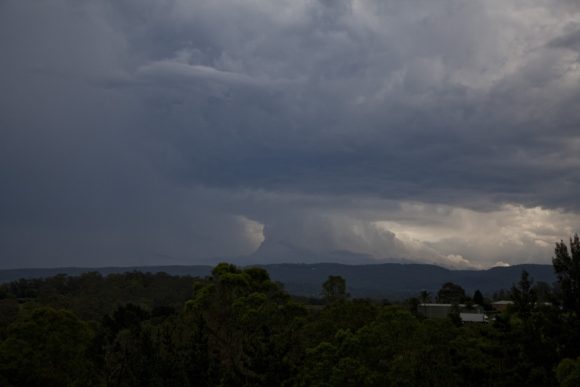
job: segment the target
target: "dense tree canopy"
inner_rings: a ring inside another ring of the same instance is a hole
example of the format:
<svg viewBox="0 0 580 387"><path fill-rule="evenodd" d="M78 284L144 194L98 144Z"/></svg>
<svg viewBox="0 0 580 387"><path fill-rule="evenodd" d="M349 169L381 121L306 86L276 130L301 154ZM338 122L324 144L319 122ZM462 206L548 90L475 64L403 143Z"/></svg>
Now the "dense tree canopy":
<svg viewBox="0 0 580 387"><path fill-rule="evenodd" d="M323 295L324 299L330 302L343 299L347 297L346 288L346 282L344 278L340 276L331 276L322 284L323 291Z"/></svg>
<svg viewBox="0 0 580 387"><path fill-rule="evenodd" d="M465 290L460 286L451 282L446 282L441 288L438 292L437 299L439 303L445 303L458 304L465 301L466 297Z"/></svg>
<svg viewBox="0 0 580 387"><path fill-rule="evenodd" d="M64 310L58 310L48 307L40 307L22 311L18 317L8 328L8 337L0 343L0 372L6 384L41 386L58 386L84 383L89 386L91 367L86 356L86 350L93 336L93 331L87 323L80 320L71 312Z"/></svg>
<svg viewBox="0 0 580 387"><path fill-rule="evenodd" d="M563 241L556 243L555 256L552 260L554 268L559 282L562 295L564 308L575 313L580 317L580 239L577 233L570 239L570 250Z"/></svg>
<svg viewBox="0 0 580 387"><path fill-rule="evenodd" d="M521 278L517 286L513 285L511 292L512 299L514 303L514 308L521 318L527 319L536 305L537 299L535 290L532 286L534 281L529 278L529 274L525 271L522 271Z"/></svg>
<svg viewBox="0 0 580 387"><path fill-rule="evenodd" d="M136 273L103 277L94 273L76 277L59 276L43 280L22 280L0 286L3 298L0 302L0 386L396 386L576 386L580 377L580 323L569 301L565 310L558 308L559 287L553 289L547 284L536 285L525 271L507 296L511 296L515 305L502 312L490 313L490 324L463 324L460 319L426 319L415 314L417 300L394 305L376 300L347 298L345 280L335 275L321 285L327 302L303 303L291 297L260 268L243 268L222 262L205 279ZM456 304L467 299L459 285L445 283L437 295L438 301ZM536 301L540 290L545 297L554 299L554 304ZM562 271L561 281L572 280L572 274ZM473 301L484 302L484 296L475 292ZM565 257L559 244L556 251L557 257ZM421 299L430 299L429 293L423 292Z"/></svg>

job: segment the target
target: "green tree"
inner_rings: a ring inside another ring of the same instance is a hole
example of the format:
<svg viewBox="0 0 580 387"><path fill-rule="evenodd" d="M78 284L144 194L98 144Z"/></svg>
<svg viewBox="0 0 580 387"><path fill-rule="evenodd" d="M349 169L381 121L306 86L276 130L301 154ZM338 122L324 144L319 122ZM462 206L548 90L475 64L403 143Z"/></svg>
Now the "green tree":
<svg viewBox="0 0 580 387"><path fill-rule="evenodd" d="M303 333L307 347L311 348L322 342L331 342L339 330L348 331L357 331L374 320L380 308L377 304L369 300L358 299L346 300L343 302L335 302L328 305L324 308L310 315L308 320L303 329Z"/></svg>
<svg viewBox="0 0 580 387"><path fill-rule="evenodd" d="M426 290L422 290L419 295L419 299L421 303L427 303L431 302L431 294L430 292Z"/></svg>
<svg viewBox="0 0 580 387"><path fill-rule="evenodd" d="M441 288L438 292L438 296L437 298L439 303L445 303L458 304L464 301L466 298L465 290L460 286L451 282L446 282Z"/></svg>
<svg viewBox="0 0 580 387"><path fill-rule="evenodd" d="M514 303L514 309L522 319L528 319L537 301L537 297L533 286L533 280L529 278L527 271L523 270L521 274L521 278L517 285L512 286L511 293L512 299Z"/></svg>
<svg viewBox="0 0 580 387"><path fill-rule="evenodd" d="M301 358L298 334L301 320L305 313L305 309L291 300L275 282L271 281L267 272L260 268L251 268L241 269L233 265L222 263L215 267L208 283L195 286L193 299L187 304L187 314L207 341L207 363L219 372L208 376L209 379L199 384L214 385L267 386L280 385L293 374L299 358Z"/></svg>
<svg viewBox="0 0 580 387"><path fill-rule="evenodd" d="M477 305L483 306L484 304L484 299L482 294L479 289L477 289L474 294L473 297L473 303Z"/></svg>
<svg viewBox="0 0 580 387"><path fill-rule="evenodd" d="M556 376L559 383L561 387L576 387L580 386L580 358L574 360L567 358L561 361L558 365L556 369Z"/></svg>
<svg viewBox="0 0 580 387"><path fill-rule="evenodd" d="M93 332L87 323L82 321L69 311L55 309L47 307L41 307L24 311L8 328L8 338L0 344L0 380L10 385L21 386L48 386L93 385L95 380L91 378L92 368L85 355L89 343L93 336Z"/></svg>
<svg viewBox="0 0 580 387"><path fill-rule="evenodd" d="M413 374L412 354L417 348L414 341L416 332L419 327L419 322L412 314L400 307L384 306L369 319L359 326L352 325L348 328L341 324L341 329L335 331L333 336L327 336L317 344L313 345L306 350L306 358L297 378L297 386L355 386L359 387L418 385L413 383L407 384L401 383L408 375L403 371L411 369L409 373ZM336 303L328 307L329 309L352 304L348 301L343 303Z"/></svg>
<svg viewBox="0 0 580 387"><path fill-rule="evenodd" d="M547 283L542 281L537 281L533 288L536 294L536 295L538 302L542 303L551 302L553 301L553 294L551 286Z"/></svg>
<svg viewBox="0 0 580 387"><path fill-rule="evenodd" d="M556 273L562 294L564 309L570 311L575 312L577 316L580 316L580 239L577 233L570 239L570 251L563 241L556 243L555 252L555 256L552 260L553 266Z"/></svg>
<svg viewBox="0 0 580 387"><path fill-rule="evenodd" d="M343 277L339 276L331 276L322 284L323 290L323 295L325 299L329 302L345 299L347 297L346 288L346 281Z"/></svg>

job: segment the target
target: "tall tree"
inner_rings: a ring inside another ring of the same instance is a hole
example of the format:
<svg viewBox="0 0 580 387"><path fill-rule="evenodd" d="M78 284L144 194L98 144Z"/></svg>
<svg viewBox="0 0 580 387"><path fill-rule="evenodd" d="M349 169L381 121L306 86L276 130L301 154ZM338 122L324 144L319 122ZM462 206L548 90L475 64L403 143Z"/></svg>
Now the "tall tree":
<svg viewBox="0 0 580 387"><path fill-rule="evenodd" d="M419 299L421 303L427 303L431 302L431 294L430 292L426 290L422 290L419 295Z"/></svg>
<svg viewBox="0 0 580 387"><path fill-rule="evenodd" d="M563 241L556 243L555 252L555 256L552 260L553 266L556 273L562 294L564 310L575 312L577 316L580 316L580 239L577 233L570 239L570 251Z"/></svg>
<svg viewBox="0 0 580 387"><path fill-rule="evenodd" d="M484 299L482 294L480 290L478 289L474 292L473 299L473 303L480 306L484 304Z"/></svg>
<svg viewBox="0 0 580 387"><path fill-rule="evenodd" d="M438 292L437 300L441 303L445 303L458 304L464 301L466 297L465 290L459 285L455 284L451 282L446 282L441 288Z"/></svg>
<svg viewBox="0 0 580 387"><path fill-rule="evenodd" d="M301 357L300 348L296 347L298 328L307 310L294 302L275 282L271 281L267 272L261 268L248 268L242 269L228 263L221 263L213 269L209 282L195 286L193 299L187 303L187 313L207 337L207 362L218 371L215 378L208 380L206 385L217 385L266 386L281 385L283 380L293 373L294 359Z"/></svg>
<svg viewBox="0 0 580 387"><path fill-rule="evenodd" d="M515 309L522 319L527 319L531 314L532 309L536 303L537 299L535 291L532 286L533 284L533 280L529 278L527 271L523 270L521 274L521 278L517 285L512 286L511 293Z"/></svg>
<svg viewBox="0 0 580 387"><path fill-rule="evenodd" d="M346 289L346 281L343 277L339 276L331 276L322 284L323 290L323 295L326 300L331 302L336 300L343 299L347 298Z"/></svg>
<svg viewBox="0 0 580 387"><path fill-rule="evenodd" d="M534 287L534 290L536 293L537 298L539 303L551 302L553 298L553 294L551 286L547 283L542 281L537 281Z"/></svg>

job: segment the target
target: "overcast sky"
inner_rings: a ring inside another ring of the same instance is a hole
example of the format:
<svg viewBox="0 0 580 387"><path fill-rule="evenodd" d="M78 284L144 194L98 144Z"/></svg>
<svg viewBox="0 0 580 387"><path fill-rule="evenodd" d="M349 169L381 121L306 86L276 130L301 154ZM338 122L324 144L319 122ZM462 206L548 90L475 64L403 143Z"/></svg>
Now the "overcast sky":
<svg viewBox="0 0 580 387"><path fill-rule="evenodd" d="M247 262L359 262L408 261L477 268L528 262L551 263L554 243L580 230L580 2L574 0L171 0L0 0L0 268L214 263L228 258Z"/></svg>

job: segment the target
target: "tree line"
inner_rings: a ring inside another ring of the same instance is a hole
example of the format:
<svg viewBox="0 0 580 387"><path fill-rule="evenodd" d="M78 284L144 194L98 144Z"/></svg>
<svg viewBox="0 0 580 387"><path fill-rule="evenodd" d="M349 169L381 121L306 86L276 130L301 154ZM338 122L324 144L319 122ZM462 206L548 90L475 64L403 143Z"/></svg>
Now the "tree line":
<svg viewBox="0 0 580 387"><path fill-rule="evenodd" d="M322 305L312 305L290 295L261 268L240 268L224 262L216 266L209 277L201 279L160 274L128 273L103 276L93 272L77 277L58 276L41 280L20 280L0 286L0 386L421 386L578 386L580 382L580 241L576 235L568 246L563 242L557 243L553 263L558 281L550 291L554 302L538 302L538 289L525 272L508 294L515 304L488 324L463 324L455 318L425 319L415 313L412 302L392 304L384 300L350 299L344 279L332 275L321 287ZM455 297L458 289L448 285L437 295Z"/></svg>

